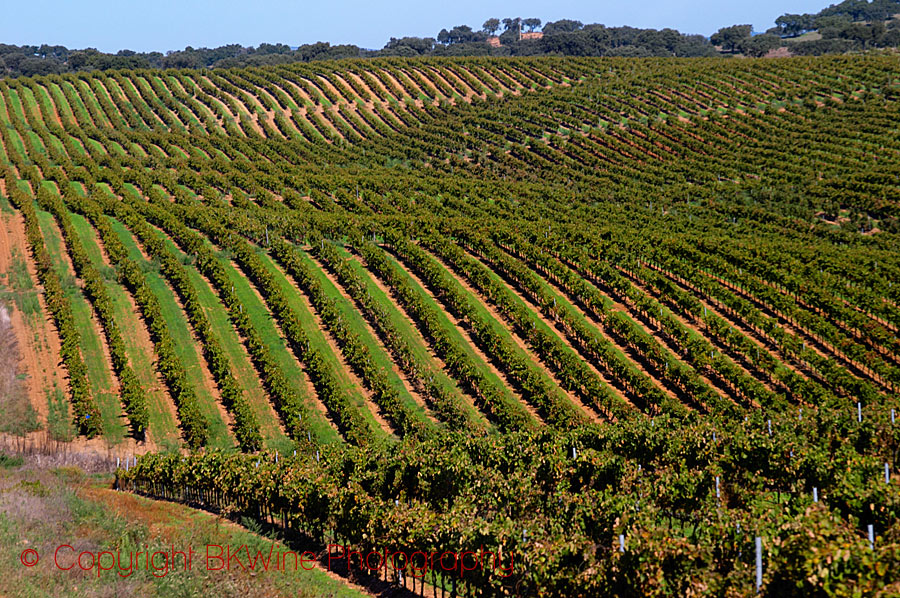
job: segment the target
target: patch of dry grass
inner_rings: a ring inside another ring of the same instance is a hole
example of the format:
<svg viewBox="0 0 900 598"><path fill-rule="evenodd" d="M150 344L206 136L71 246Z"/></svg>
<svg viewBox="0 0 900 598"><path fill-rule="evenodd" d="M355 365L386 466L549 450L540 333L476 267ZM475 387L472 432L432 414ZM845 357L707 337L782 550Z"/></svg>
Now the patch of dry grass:
<svg viewBox="0 0 900 598"><path fill-rule="evenodd" d="M18 342L13 329L8 307L0 303L0 415L0 432L23 435L38 429L37 415L29 401L25 381L19 370L20 354Z"/></svg>
<svg viewBox="0 0 900 598"><path fill-rule="evenodd" d="M267 551L274 540L254 534L232 523L178 504L154 501L109 489L111 478L108 474L88 475L76 467L49 469L35 467L36 455L32 455L19 467L0 467L0 572L0 596L41 597L81 596L87 598L134 596L184 597L205 596L251 598L275 596L325 596L358 597L366 595L340 579L323 571L207 571L204 558L207 543L236 547L246 545L252 555L258 550ZM131 555L143 551L170 551L193 549L194 559L190 572L176 567L157 578L152 571L137 570L125 578L116 571L79 570L76 559L80 552L119 551L127 566ZM20 554L27 549L35 549L41 558L36 567L27 568L20 563ZM54 563L54 553L60 545L72 546L61 551L58 561L61 566L75 565L70 571L61 571ZM280 542L275 542L275 552L289 550Z"/></svg>

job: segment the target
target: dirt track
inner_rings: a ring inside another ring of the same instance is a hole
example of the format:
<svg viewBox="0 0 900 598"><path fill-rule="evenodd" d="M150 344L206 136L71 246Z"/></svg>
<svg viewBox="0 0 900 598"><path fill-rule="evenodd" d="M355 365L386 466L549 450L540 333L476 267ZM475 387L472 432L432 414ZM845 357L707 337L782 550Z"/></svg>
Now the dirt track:
<svg viewBox="0 0 900 598"><path fill-rule="evenodd" d="M41 311L26 321L25 315L19 309L8 309L10 324L17 340L18 350L21 361L17 372L27 375L27 392L30 403L38 414L38 422L43 426L47 424L48 406L45 391L57 387L66 392L66 380L58 367L60 343L58 335L50 320L37 279L36 269L28 253L24 224L24 219L20 214L3 216L0 225L0 272L8 273L11 269L14 252L24 259L29 276L34 285Z"/></svg>

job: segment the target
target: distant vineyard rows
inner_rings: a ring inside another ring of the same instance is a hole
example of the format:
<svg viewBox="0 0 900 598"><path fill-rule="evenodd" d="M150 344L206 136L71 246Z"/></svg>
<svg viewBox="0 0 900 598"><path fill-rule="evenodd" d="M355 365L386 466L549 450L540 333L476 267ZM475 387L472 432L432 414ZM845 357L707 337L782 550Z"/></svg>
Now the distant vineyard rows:
<svg viewBox="0 0 900 598"><path fill-rule="evenodd" d="M871 56L765 60L489 59L348 61L237 70L121 71L0 81L0 200L12 209L7 226L23 226L44 306L58 333L72 419L81 435L106 435L124 417L134 437L155 447L181 443L197 451L191 457L151 455L118 479L128 488L262 517L323 542L339 540L363 549L463 550L480 545L521 554L524 568L508 579L486 570L464 580L435 576L430 582L477 595L683 595L697 591L741 595L753 593L752 536L765 536L769 595L800 595L815 588L898 589L900 492L892 473L900 462L900 334L900 147L898 58ZM878 531L874 551L868 550L867 525ZM844 560L821 560L847 550Z"/></svg>

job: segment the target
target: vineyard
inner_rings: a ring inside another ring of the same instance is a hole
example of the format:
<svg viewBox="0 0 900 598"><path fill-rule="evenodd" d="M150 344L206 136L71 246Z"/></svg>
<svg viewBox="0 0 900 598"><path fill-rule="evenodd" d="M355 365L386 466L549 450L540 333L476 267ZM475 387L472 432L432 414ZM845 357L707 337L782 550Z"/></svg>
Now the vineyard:
<svg viewBox="0 0 900 598"><path fill-rule="evenodd" d="M63 409L54 429L115 444L128 439L150 451L116 478L122 488L257 518L326 545L335 542L362 551L492 551L515 570L438 568L381 573L421 595L495 596L900 595L900 422L900 59L888 55L763 60L530 58L378 59L240 69L110 71L0 80L0 241L0 270L11 272L19 258L38 292L40 317L25 324L19 348L58 362L56 381L32 375L29 395L43 425Z"/></svg>

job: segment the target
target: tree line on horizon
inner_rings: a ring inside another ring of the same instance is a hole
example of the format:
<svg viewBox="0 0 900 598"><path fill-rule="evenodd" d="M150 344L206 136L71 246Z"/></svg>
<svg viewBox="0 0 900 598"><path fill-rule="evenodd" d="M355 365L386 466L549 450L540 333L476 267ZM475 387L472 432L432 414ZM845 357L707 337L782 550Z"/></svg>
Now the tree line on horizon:
<svg viewBox="0 0 900 598"><path fill-rule="evenodd" d="M762 56L785 45L791 54L812 55L900 47L900 0L845 0L814 14L785 14L775 19L775 26L761 34L755 35L751 25L739 24L721 28L709 37L697 34L685 34L673 29L644 29L627 26L613 27L565 19L543 24L540 18L489 18L478 31L467 25L444 28L434 37L393 37L379 50L366 49L352 44L333 45L322 41L293 48L283 43L263 43L256 47L231 44L210 49L188 47L178 51L141 53L125 49L114 54L101 52L94 48L70 49L60 45L0 45L0 77L32 76L84 71L145 68L229 68L353 58L436 56L521 56L554 55L615 57L696 57L726 55ZM540 27L541 36L523 36L524 29L533 34ZM486 43L496 36L500 44ZM803 39L809 33L819 34L811 38Z"/></svg>

